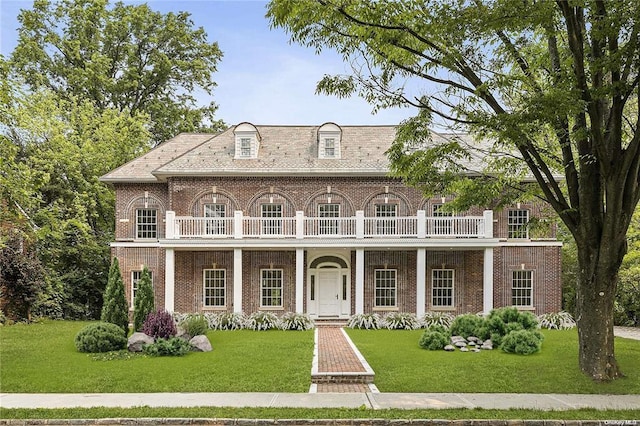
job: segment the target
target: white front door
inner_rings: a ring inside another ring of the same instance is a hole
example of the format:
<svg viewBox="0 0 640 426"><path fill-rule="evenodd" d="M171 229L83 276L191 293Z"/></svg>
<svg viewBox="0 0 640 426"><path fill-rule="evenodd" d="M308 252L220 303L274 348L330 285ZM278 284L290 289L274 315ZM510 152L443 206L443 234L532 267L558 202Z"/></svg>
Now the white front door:
<svg viewBox="0 0 640 426"><path fill-rule="evenodd" d="M317 274L318 280L318 296L319 308L318 315L321 316L337 316L340 314L341 298L341 292L340 281L341 275L339 269L320 269Z"/></svg>

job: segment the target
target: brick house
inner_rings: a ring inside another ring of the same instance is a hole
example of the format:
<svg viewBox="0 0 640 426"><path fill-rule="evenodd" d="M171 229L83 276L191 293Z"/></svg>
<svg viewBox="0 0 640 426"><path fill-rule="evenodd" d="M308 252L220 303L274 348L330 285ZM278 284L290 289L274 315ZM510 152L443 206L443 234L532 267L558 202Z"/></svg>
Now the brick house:
<svg viewBox="0 0 640 426"><path fill-rule="evenodd" d="M130 303L144 264L151 270L157 306L176 312L254 311L303 312L314 318L344 318L357 313L413 312L419 316L430 310L460 313L488 311L494 307L515 306L539 314L561 310L560 246L553 225L541 233L528 232L530 219L543 217L543 206L525 203L497 211L480 208L451 215L439 210L447 197L428 198L388 175L389 163L385 153L396 135L394 126L339 126L331 122L320 126L256 126L244 122L219 134L181 134L100 179L114 185L116 196L116 223L112 254L119 259ZM436 142L447 135L433 135Z"/></svg>

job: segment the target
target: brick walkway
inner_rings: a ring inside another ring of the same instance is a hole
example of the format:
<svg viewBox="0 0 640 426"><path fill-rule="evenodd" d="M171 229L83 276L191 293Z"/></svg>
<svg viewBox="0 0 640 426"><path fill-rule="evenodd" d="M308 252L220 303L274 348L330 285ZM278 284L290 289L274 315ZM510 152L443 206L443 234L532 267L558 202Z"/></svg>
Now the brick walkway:
<svg viewBox="0 0 640 426"><path fill-rule="evenodd" d="M341 328L335 327L318 327L318 371L323 373L334 372L366 372L364 368L344 336Z"/></svg>
<svg viewBox="0 0 640 426"><path fill-rule="evenodd" d="M312 371L312 380L313 384L310 392L323 393L363 393L377 391L373 385L374 374L360 353L350 343L340 327L317 327L316 332L316 354Z"/></svg>

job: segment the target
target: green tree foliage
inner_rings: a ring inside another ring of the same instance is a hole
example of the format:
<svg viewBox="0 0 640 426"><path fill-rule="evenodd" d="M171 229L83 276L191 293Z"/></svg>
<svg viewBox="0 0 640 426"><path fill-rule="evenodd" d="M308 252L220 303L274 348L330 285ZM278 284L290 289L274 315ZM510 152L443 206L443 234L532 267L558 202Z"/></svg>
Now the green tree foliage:
<svg viewBox="0 0 640 426"><path fill-rule="evenodd" d="M212 76L222 55L217 44L208 42L206 32L201 28L194 28L187 12L161 14L154 11L146 4L126 5L120 1L111 6L107 0L65 0L59 1L35 0L32 9L23 9L18 18L20 23L18 43L12 55L13 64L31 89L48 88L64 99L90 100L100 112L112 108L117 111L143 112L151 118L151 131L158 144L182 131L216 131L223 125L213 117L217 107L213 102L205 107L197 107L193 94L199 91L210 96L215 86Z"/></svg>
<svg viewBox="0 0 640 426"><path fill-rule="evenodd" d="M21 91L22 81L5 74L2 83L2 95L7 102L0 105L0 113L4 124L0 129L0 146L3 152L2 161L4 167L0 173L2 198L0 205L2 220L31 230L36 236L35 244L39 258L46 270L46 288L39 304L43 314L61 310L61 315L68 318L99 318L102 305L102 295L107 279L110 257L108 243L113 240L115 198L113 190L99 181L99 177L108 171L145 152L150 146L150 136L146 128L146 117L110 109L98 110L90 101L64 100L48 90L25 93Z"/></svg>
<svg viewBox="0 0 640 426"><path fill-rule="evenodd" d="M128 326L129 322L128 311L128 306L125 294L125 289L120 270L118 259L114 257L111 264L106 288L103 299L103 304L101 316L101 321L114 324L122 328L125 336L128 334Z"/></svg>
<svg viewBox="0 0 640 426"><path fill-rule="evenodd" d="M27 235L14 228L7 233L4 245L0 247L0 293L1 297L0 307L6 316L13 320L31 320L31 313L32 307L44 285L44 270L37 257L33 245Z"/></svg>
<svg viewBox="0 0 640 426"><path fill-rule="evenodd" d="M150 274L148 268L145 266L142 271L134 301L134 331L142 331L147 316L154 311L155 307L153 287Z"/></svg>
<svg viewBox="0 0 640 426"><path fill-rule="evenodd" d="M316 91L340 96L361 95L376 108L411 104L419 113L398 126L396 142L389 153L394 174L430 193L456 194L455 208L462 210L473 204L494 207L533 195L546 201L556 212L576 242L579 269L576 296L580 368L594 380L610 380L621 376L614 354L613 311L619 269L627 248L625 235L633 212L640 198L640 130L638 113L640 5L625 0L523 1L413 0L403 1L271 0L267 14L273 26L286 28L293 41L316 49L333 48L352 64L353 74L323 77ZM448 135L443 142L428 144L433 123L472 133L479 142ZM521 183L535 181L536 186Z"/></svg>

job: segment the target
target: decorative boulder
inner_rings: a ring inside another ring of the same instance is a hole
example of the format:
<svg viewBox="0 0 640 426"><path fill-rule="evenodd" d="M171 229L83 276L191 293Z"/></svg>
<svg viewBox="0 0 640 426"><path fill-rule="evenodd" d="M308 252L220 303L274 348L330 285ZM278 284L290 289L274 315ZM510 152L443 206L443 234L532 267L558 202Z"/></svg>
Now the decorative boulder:
<svg viewBox="0 0 640 426"><path fill-rule="evenodd" d="M484 350L493 350L493 345L491 340L489 339L485 341L484 341L480 348Z"/></svg>
<svg viewBox="0 0 640 426"><path fill-rule="evenodd" d="M176 337L180 338L186 341L190 341L192 337L181 327L179 326L177 326L176 331L177 329Z"/></svg>
<svg viewBox="0 0 640 426"><path fill-rule="evenodd" d="M452 344L454 344L459 341L466 342L466 338L465 340L464 337L460 336L451 336L451 340Z"/></svg>
<svg viewBox="0 0 640 426"><path fill-rule="evenodd" d="M192 347L194 351L201 352L208 352L212 351L212 347L210 342L205 335L199 335L192 338L189 342Z"/></svg>
<svg viewBox="0 0 640 426"><path fill-rule="evenodd" d="M478 341L479 339L477 337L473 336L470 336L466 339L470 342L474 342L474 343Z"/></svg>
<svg viewBox="0 0 640 426"><path fill-rule="evenodd" d="M468 344L463 341L456 341L453 345L459 348L466 348Z"/></svg>
<svg viewBox="0 0 640 426"><path fill-rule="evenodd" d="M455 351L455 347L452 345L446 345L444 348L445 351L450 351L448 352Z"/></svg>
<svg viewBox="0 0 640 426"><path fill-rule="evenodd" d="M460 347L460 351L463 352L469 352L469 348L465 347Z"/></svg>
<svg viewBox="0 0 640 426"><path fill-rule="evenodd" d="M142 352L143 346L155 343L154 342L154 338L145 334L141 332L134 332L128 339L128 350L131 352Z"/></svg>

